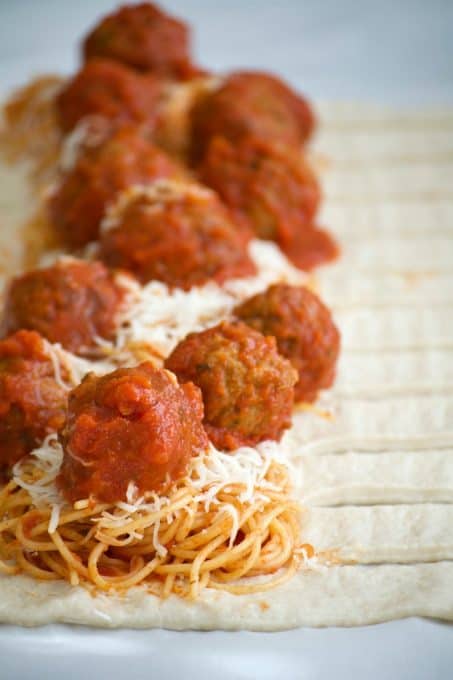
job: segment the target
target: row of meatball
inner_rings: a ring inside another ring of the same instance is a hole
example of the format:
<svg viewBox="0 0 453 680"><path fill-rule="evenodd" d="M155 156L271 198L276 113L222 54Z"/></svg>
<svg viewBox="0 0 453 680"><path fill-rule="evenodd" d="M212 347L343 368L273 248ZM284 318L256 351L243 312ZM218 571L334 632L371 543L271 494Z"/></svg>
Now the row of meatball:
<svg viewBox="0 0 453 680"><path fill-rule="evenodd" d="M231 320L182 340L165 362L165 370L147 363L99 377L90 374L69 394L55 373L55 365L43 337L81 355L95 353L99 337L113 339L126 294L109 267L125 269L144 283L155 280L186 289L213 280L219 282L256 273L246 247L252 235L277 241L297 264L305 269L333 256L337 250L327 234L313 225L319 201L319 186L297 150L310 134L314 120L307 103L274 77L257 73L236 73L196 98L189 113L189 169L156 146L172 140L162 134L163 104L170 81L190 79L200 74L190 59L188 29L150 4L124 8L102 21L85 41L86 65L59 95L56 104L64 134L80 123L78 152L71 165L63 170L49 202L51 220L63 244L74 251L96 240L99 262L67 260L13 279L7 293L0 350L0 464L5 474L51 432L58 431L65 455L59 483L68 500L90 496L107 501L123 499L130 481L141 491L160 490L185 472L191 457L208 446L208 436L218 448L230 450L267 439L279 439L290 423L294 400L314 400L318 390L332 384L340 338L326 307L308 289L276 285L235 309ZM194 182L194 177L215 189L219 196Z"/></svg>
<svg viewBox="0 0 453 680"><path fill-rule="evenodd" d="M191 203L194 210L204 201L204 212L209 212L217 220L202 220L206 241L213 240L239 252L246 259L247 242L253 236L276 242L296 265L307 270L324 261L326 253L335 254L336 249L327 233L311 224L319 205L319 191L317 181L300 156L256 139L247 139L241 146L235 146L222 137L216 137L197 176L191 175L187 168L154 144L147 129L129 124L118 126L102 119L88 119L86 123L87 137L81 143L73 166L63 171L50 196L48 214L59 242L74 252L102 236L110 256L119 266L131 267L131 261L141 256L135 252L138 246L132 241L127 249L109 244L109 236L103 236L102 223L120 193L132 186L149 186L160 180L199 187L198 200ZM219 198L215 199L202 185L212 188ZM225 225L221 234L215 227L220 221ZM150 225L150 241L155 237ZM177 228L184 228L177 222Z"/></svg>
<svg viewBox="0 0 453 680"><path fill-rule="evenodd" d="M15 463L41 443L47 433L59 431L65 446L64 472L66 496L72 500L91 494L102 500L119 500L118 488L123 498L126 480L134 482L140 491L157 490L164 481L174 480L173 470L182 470L200 447L184 448L183 465L178 464L180 447L174 445L174 437L180 429L203 426L203 442L207 435L218 448L232 450L242 445L252 445L267 439L279 440L290 423L294 401L314 399L319 389L329 386L333 381L339 346L339 334L326 307L306 288L278 284L244 302L235 309L231 319L203 332L190 334L173 351L163 364L170 373L146 364L144 380L171 382L173 391L183 386L197 405L191 416L189 407L180 408L181 421L173 422L167 433L168 409L165 394L138 388L142 367L121 369L101 378L90 373L69 395L63 384L55 375L55 366L42 337L72 342L80 337L89 338L93 347L99 332L98 319L113 319L116 306L121 303L121 291L109 272L99 263L67 261L22 277L42 277L41 284L30 288L33 309L33 291L39 289L49 304L38 317L24 316L16 325L39 328L43 335L34 330L16 330L0 342L0 462L5 476ZM117 404L112 387L121 376L121 407ZM6 320L13 331L11 311L15 304L10 299ZM82 395L95 395L103 385L100 403ZM105 481L107 468L115 484ZM156 371L167 378L148 378ZM74 302L79 315L75 317L70 306ZM165 468L155 467L154 455ZM144 478L138 471L150 466ZM100 477L107 486L100 491ZM66 379L65 368L61 366L62 379ZM156 480L150 487L149 474ZM176 402L172 396L171 414ZM113 427L116 437L110 436Z"/></svg>
<svg viewBox="0 0 453 680"><path fill-rule="evenodd" d="M214 189L224 204L224 214L242 235L242 251L250 235L276 241L298 267L309 269L336 256L337 246L328 234L317 226L315 219L320 199L319 186L310 168L301 156L301 145L310 137L314 124L313 114L307 102L276 77L262 72L236 72L222 79L204 79L192 87L186 108L179 117L170 111L178 97L174 80L199 74L192 65L189 50L188 28L147 3L124 8L104 19L85 40L85 63L77 75L66 84L56 98L56 107L62 131L65 135L78 126L76 135L81 138L74 165L62 172L50 202L50 219L62 244L71 249L77 249L98 238L102 219L119 192L133 185L148 185L159 179L197 180ZM188 155L175 154L175 141L181 137L180 127L187 128ZM122 267L130 263L130 252L114 254Z"/></svg>

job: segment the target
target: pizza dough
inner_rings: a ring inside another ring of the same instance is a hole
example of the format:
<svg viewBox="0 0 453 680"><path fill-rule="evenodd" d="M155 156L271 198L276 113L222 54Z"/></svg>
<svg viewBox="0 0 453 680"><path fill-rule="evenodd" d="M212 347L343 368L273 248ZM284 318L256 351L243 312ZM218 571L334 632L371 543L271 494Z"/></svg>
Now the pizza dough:
<svg viewBox="0 0 453 680"><path fill-rule="evenodd" d="M196 603L173 597L161 601L137 587L124 596L96 595L61 582L43 583L22 576L0 578L0 621L25 625L39 625L59 621L107 627L164 627L174 629L218 629L276 630L299 626L360 625L415 615L453 620L453 277L453 110L424 113L396 112L352 105L322 105L322 126L313 154L325 193L323 219L342 244L343 256L336 264L320 269L316 276L319 293L331 308L342 331L343 348L336 385L316 404L323 413L296 412L293 429L286 434L280 447L291 460L296 494L306 503L304 538L330 554L332 565L301 570L291 581L271 592L242 596L206 590ZM14 202L2 194L8 190L1 185L0 212ZM17 203L22 206L26 184L17 185ZM1 223L4 244L11 243L11 230Z"/></svg>

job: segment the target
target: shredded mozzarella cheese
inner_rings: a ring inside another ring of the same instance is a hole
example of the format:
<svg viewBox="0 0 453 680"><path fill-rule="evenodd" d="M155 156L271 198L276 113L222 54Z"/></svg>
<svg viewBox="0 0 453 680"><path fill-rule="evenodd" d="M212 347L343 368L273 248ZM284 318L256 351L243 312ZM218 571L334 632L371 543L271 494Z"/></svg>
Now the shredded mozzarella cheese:
<svg viewBox="0 0 453 680"><path fill-rule="evenodd" d="M95 115L92 115L82 118L71 133L65 138L60 155L59 166L64 173L68 172L74 168L81 150L84 148L96 147L105 139L106 129L105 119L101 116Z"/></svg>
<svg viewBox="0 0 453 680"><path fill-rule="evenodd" d="M201 491L199 499L203 501L207 511L220 490L233 484L242 484L246 488L239 497L241 502L246 503L252 502L258 498L256 491L257 487L272 488L265 478L272 462L283 462L282 454L276 442L266 441L254 447L241 447L235 450L233 454L221 452L211 445L207 453L196 458L193 463L190 478L192 486Z"/></svg>
<svg viewBox="0 0 453 680"><path fill-rule="evenodd" d="M29 462L27 458L21 459L13 468L13 479L16 484L27 491L30 495L34 504L38 507L46 506L61 505L62 501L60 494L55 483L58 474L63 460L63 452L57 433L51 433L46 437L41 446L33 450L30 455L33 461L33 466L35 473L35 478L31 478L29 472Z"/></svg>
<svg viewBox="0 0 453 680"><path fill-rule="evenodd" d="M94 372L98 375L103 375L115 369L116 365L107 360L90 360L79 357L66 350L58 343L53 344L44 339L46 352L53 365L55 381L65 390L69 390L80 384L85 375L90 372ZM67 372L67 380L63 378L62 370Z"/></svg>
<svg viewBox="0 0 453 680"><path fill-rule="evenodd" d="M63 505L56 503L52 505L51 515L48 526L48 530L49 534L53 533L57 530L59 522L61 507Z"/></svg>

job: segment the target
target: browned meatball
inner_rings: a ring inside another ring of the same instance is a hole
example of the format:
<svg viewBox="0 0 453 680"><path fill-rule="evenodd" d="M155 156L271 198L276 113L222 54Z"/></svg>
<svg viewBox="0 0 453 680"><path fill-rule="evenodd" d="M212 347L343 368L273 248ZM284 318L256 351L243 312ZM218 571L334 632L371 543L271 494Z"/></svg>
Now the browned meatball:
<svg viewBox="0 0 453 680"><path fill-rule="evenodd" d="M337 247L330 236L313 225L313 220L320 202L320 188L312 171L300 154L259 139L245 138L234 144L223 138L217 137L212 140L199 170L200 179L217 192L233 212L237 220L244 222L259 238L276 241L288 257L298 266L308 270L337 255Z"/></svg>
<svg viewBox="0 0 453 680"><path fill-rule="evenodd" d="M67 391L56 381L53 365L40 335L35 332L22 330L0 341L0 476L4 475L15 463L41 443L47 434L57 431L64 424L67 400Z"/></svg>
<svg viewBox="0 0 453 680"><path fill-rule="evenodd" d="M299 379L295 387L295 400L310 402L315 399L319 390L331 386L334 380L336 363L340 347L340 335L327 308L316 295L304 287L296 287L283 284L278 284L270 287L263 293L256 295L237 307L234 312L242 321L261 333L274 336L280 353L289 359L298 372Z"/></svg>
<svg viewBox="0 0 453 680"><path fill-rule="evenodd" d="M266 337L242 323L224 323L202 332L189 334L175 349L165 362L165 366L176 374L181 382L191 381L201 388L205 410L205 428L214 444L220 448L230 450L243 445L253 445L265 439L280 440L284 430L290 426L294 395L294 385L297 381L297 374L289 362L278 353L274 337Z"/></svg>
<svg viewBox="0 0 453 680"><path fill-rule="evenodd" d="M182 169L163 152L156 148L142 129L132 126L126 126L119 129L106 128L105 133L96 131L100 138L94 146L86 145L81 149L74 166L64 173L61 181L50 200L49 206L50 218L62 242L71 248L80 248L98 237L99 227L107 206L115 200L119 192L135 184L146 184L163 177L179 177L184 174Z"/></svg>
<svg viewBox="0 0 453 680"><path fill-rule="evenodd" d="M210 142L215 136L223 136L235 144L245 137L251 136L269 142L297 148L310 137L314 126L314 117L308 102L277 77L263 72L245 72L234 72L227 77L219 88L199 100L192 112L192 161L196 164L201 161Z"/></svg>
<svg viewBox="0 0 453 680"><path fill-rule="evenodd" d="M191 64L190 43L190 31L186 24L162 11L158 6L150 3L143 3L136 5L125 6L102 19L87 37L84 43L84 58L102 57L119 61L141 71L152 71L162 77L185 80L198 74L199 70Z"/></svg>
<svg viewBox="0 0 453 680"><path fill-rule="evenodd" d="M230 278L255 274L255 266L248 256L245 237L232 221L229 214L213 192L194 185L160 181L147 190L134 189L120 201L118 208L113 210L105 225L110 227L102 231L100 256L108 265L125 269L132 272L143 284L153 279L162 281L169 285L187 289L214 280L220 283Z"/></svg>
<svg viewBox="0 0 453 680"><path fill-rule="evenodd" d="M191 383L179 386L174 376L146 362L134 368L122 368L102 377L90 374L70 393L67 422L60 436L64 449L64 459L58 482L65 496L70 502L91 496L102 501L113 502L125 499L129 484L133 483L139 492L156 491L162 492L185 473L191 458L208 447L207 437L202 426L203 406L199 390Z"/></svg>
<svg viewBox="0 0 453 680"><path fill-rule="evenodd" d="M50 267L31 271L13 279L7 292L4 322L4 330L9 333L21 328L38 331L51 342L60 343L67 349L76 353L86 353L96 348L96 337L112 339L116 326L116 320L124 295L124 290L117 285L112 274L99 262L89 262L78 260L63 260Z"/></svg>
<svg viewBox="0 0 453 680"><path fill-rule="evenodd" d="M103 59L96 59L87 63L63 89L58 96L56 102L60 126L65 133L71 131L82 118L91 115L97 115L112 120L117 120L122 122L143 123L153 129L158 118L160 101L163 95L163 84L160 79L151 75L142 75L118 63Z"/></svg>

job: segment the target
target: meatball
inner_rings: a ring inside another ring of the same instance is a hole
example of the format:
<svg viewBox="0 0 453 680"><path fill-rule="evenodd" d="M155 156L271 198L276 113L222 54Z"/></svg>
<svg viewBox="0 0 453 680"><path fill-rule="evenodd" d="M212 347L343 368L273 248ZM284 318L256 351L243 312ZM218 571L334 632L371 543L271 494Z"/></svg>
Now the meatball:
<svg viewBox="0 0 453 680"><path fill-rule="evenodd" d="M314 117L308 102L277 77L261 72L235 72L226 78L220 87L198 101L192 111L192 161L196 164L201 161L210 142L216 136L223 136L235 144L245 137L251 136L267 141L297 148L309 138L314 128Z"/></svg>
<svg viewBox="0 0 453 680"><path fill-rule="evenodd" d="M284 430L290 426L294 395L294 386L297 381L297 374L289 362L278 353L275 338L266 337L242 323L224 323L200 333L192 333L177 346L165 362L165 366L176 374L180 382L192 381L201 388L205 410L205 428L214 444L221 449L231 450L242 445L253 445L265 439L280 440Z"/></svg>
<svg viewBox="0 0 453 680"><path fill-rule="evenodd" d="M152 128L156 124L160 101L163 95L163 85L161 80L151 75L142 75L118 63L101 59L89 61L62 90L56 100L57 111L61 129L66 133L72 130L81 119L90 115L98 115L108 119L124 122L144 123Z"/></svg>
<svg viewBox="0 0 453 680"><path fill-rule="evenodd" d="M320 188L316 178L299 153L293 153L269 143L255 138L246 138L234 145L225 138L217 137L211 143L199 171L201 180L216 191L228 206L240 216L245 219L252 230L259 238L284 241L295 228L302 228L310 224L319 206L321 195Z"/></svg>
<svg viewBox="0 0 453 680"><path fill-rule="evenodd" d="M47 434L57 431L64 424L67 401L67 392L56 379L53 364L46 350L45 343L37 332L22 330L0 341L0 475L3 476L15 463L41 443Z"/></svg>
<svg viewBox="0 0 453 680"><path fill-rule="evenodd" d="M83 48L85 58L102 57L118 61L138 70L153 72L164 78L185 80L194 76L200 71L191 64L190 45L190 31L185 23L168 15L155 5L148 3L143 3L138 5L121 7L118 11L108 15L92 30L85 40Z"/></svg>
<svg viewBox="0 0 453 680"><path fill-rule="evenodd" d="M124 297L124 290L116 284L113 276L102 263L64 259L47 268L31 271L13 279L7 292L4 321L4 331L9 333L21 328L38 331L51 342L58 343L74 353L86 353L96 347L96 337L111 339L114 333L116 325L115 321Z"/></svg>
<svg viewBox="0 0 453 680"><path fill-rule="evenodd" d="M107 129L105 137L92 146L86 145L81 149L74 166L65 173L49 201L49 213L52 224L64 244L72 248L80 248L98 237L99 226L108 204L115 200L118 193L135 184L146 184L163 177L179 177L185 174L183 170L164 153L155 147L142 129L132 126L126 126L118 129Z"/></svg>
<svg viewBox="0 0 453 680"><path fill-rule="evenodd" d="M304 161L300 154L255 138L246 138L235 144L217 136L210 144L199 170L200 180L215 190L234 213L236 219L241 220L260 238L276 241L297 267L308 269L336 257L337 246L328 234L313 226L313 220L320 201L320 191L318 183L310 168Z"/></svg>
<svg viewBox="0 0 453 680"><path fill-rule="evenodd" d="M64 495L70 502L91 496L100 501L113 502L125 499L129 484L133 483L140 494L150 491L164 492L171 484L185 473L191 458L208 447L207 436L202 426L203 408L199 390L191 383L179 387L175 377L167 371L154 368L151 363L146 362L134 368L122 368L102 377L98 377L91 373L70 393L67 419L60 436L65 453L58 483Z"/></svg>
<svg viewBox="0 0 453 680"><path fill-rule="evenodd" d="M289 359L298 372L299 379L295 387L295 395L296 401L314 402L319 390L331 386L335 376L335 368L340 346L340 334L333 321L329 310L314 293L304 287L295 287L283 284L276 284L246 301L235 309L236 316L252 328L266 335L271 335L276 338L278 350L284 356Z"/></svg>
<svg viewBox="0 0 453 680"><path fill-rule="evenodd" d="M255 267L248 255L246 247L246 238L231 220L230 216L215 194L196 185L182 184L162 180L147 189L137 188L124 195L103 224L101 239L100 256L108 265L125 269L131 272L143 283L155 279L187 290L194 286L203 284L211 279L220 283L229 278L255 274Z"/></svg>

